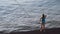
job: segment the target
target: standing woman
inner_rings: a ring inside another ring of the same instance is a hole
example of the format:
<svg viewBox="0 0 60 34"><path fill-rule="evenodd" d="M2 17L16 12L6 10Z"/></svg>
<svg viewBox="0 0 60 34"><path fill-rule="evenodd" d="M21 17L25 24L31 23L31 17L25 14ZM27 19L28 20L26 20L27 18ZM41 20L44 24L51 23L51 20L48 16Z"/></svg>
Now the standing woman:
<svg viewBox="0 0 60 34"><path fill-rule="evenodd" d="M41 16L40 21L42 21L41 26L40 32L41 31L45 31L45 23L46 15L42 14L42 18Z"/></svg>

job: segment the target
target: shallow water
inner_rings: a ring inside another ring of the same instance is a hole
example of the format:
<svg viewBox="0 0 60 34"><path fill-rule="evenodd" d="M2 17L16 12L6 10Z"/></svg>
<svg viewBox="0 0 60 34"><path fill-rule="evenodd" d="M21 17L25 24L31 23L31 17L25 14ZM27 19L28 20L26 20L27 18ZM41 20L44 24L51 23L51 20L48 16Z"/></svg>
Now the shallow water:
<svg viewBox="0 0 60 34"><path fill-rule="evenodd" d="M55 28L60 27L60 3L59 5L60 1L60 0L16 0L18 1L12 0L0 0L0 31L5 31L3 32L8 33L12 31L18 32L17 31L23 32L21 31L30 31L40 29L40 27L39 18L41 17L41 13L42 15L43 13L47 15L46 22L46 28Z"/></svg>

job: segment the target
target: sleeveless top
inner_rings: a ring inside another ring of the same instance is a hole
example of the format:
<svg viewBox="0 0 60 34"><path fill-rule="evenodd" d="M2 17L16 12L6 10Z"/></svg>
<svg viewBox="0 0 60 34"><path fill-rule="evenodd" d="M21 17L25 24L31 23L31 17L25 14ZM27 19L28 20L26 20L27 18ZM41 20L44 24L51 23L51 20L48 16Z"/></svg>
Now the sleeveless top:
<svg viewBox="0 0 60 34"><path fill-rule="evenodd" d="M42 23L45 23L45 18L42 18Z"/></svg>

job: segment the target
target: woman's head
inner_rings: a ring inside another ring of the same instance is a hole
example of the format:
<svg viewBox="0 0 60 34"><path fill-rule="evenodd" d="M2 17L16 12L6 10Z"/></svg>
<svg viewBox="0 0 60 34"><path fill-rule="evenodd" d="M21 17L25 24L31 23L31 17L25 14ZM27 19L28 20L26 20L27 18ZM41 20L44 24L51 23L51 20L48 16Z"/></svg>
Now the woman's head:
<svg viewBox="0 0 60 34"><path fill-rule="evenodd" d="M45 17L44 13L43 15L42 13L42 17Z"/></svg>

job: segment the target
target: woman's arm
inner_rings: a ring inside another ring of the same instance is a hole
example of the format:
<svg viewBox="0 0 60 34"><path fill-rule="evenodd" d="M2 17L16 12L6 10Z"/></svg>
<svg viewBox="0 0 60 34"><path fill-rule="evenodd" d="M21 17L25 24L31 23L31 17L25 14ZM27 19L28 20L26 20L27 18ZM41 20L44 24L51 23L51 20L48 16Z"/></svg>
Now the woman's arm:
<svg viewBox="0 0 60 34"><path fill-rule="evenodd" d="M39 21L41 25L41 22L42 16Z"/></svg>
<svg viewBox="0 0 60 34"><path fill-rule="evenodd" d="M45 19L47 16L48 15L45 15Z"/></svg>

